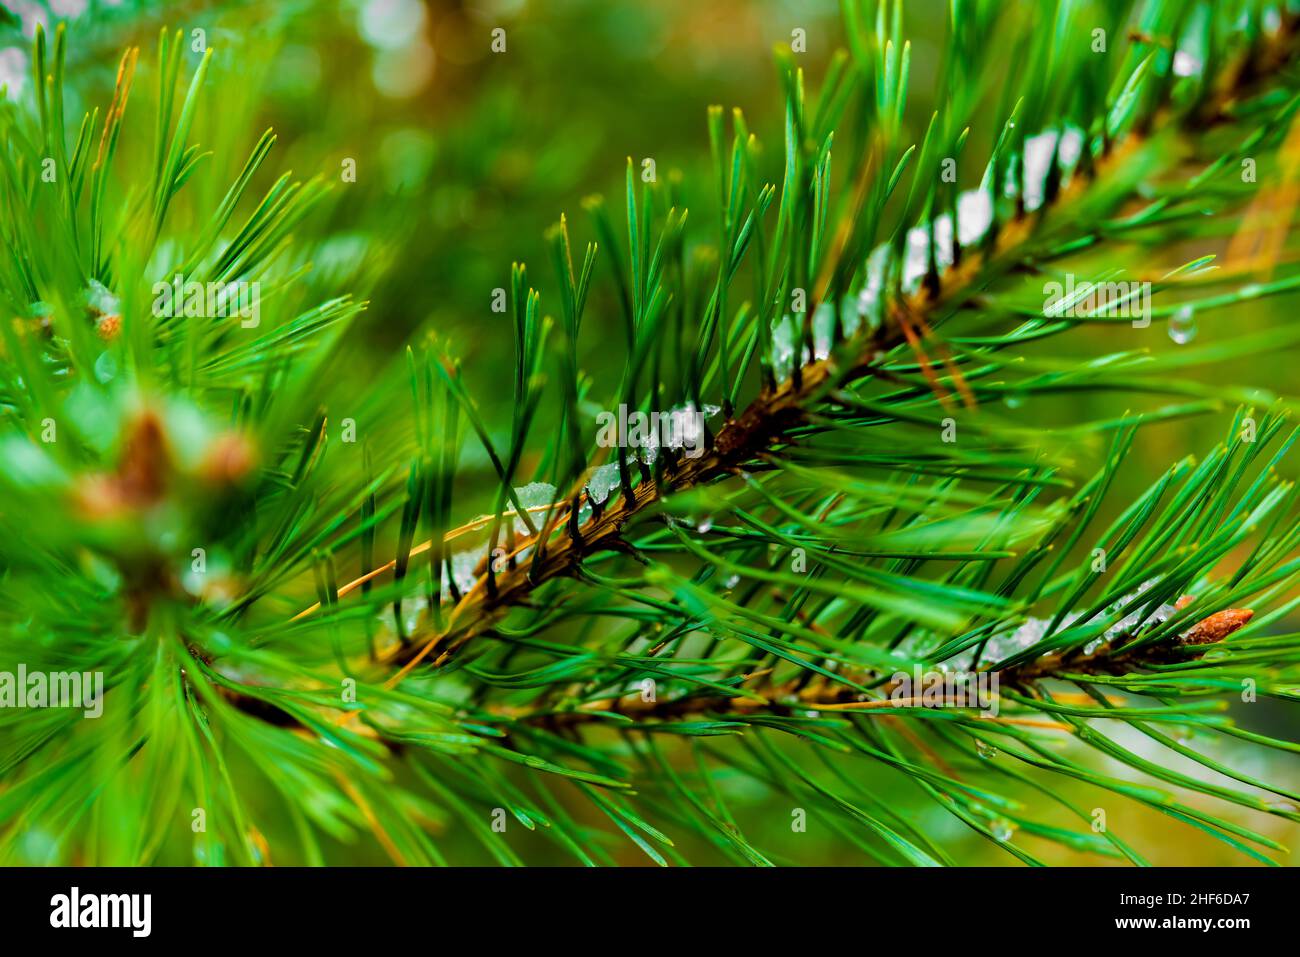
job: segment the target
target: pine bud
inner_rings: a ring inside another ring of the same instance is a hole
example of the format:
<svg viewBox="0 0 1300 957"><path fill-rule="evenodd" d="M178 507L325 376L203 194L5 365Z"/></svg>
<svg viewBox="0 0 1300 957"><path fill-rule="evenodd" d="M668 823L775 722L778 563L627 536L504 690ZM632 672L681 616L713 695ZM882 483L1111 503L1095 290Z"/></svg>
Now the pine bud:
<svg viewBox="0 0 1300 957"><path fill-rule="evenodd" d="M1219 642L1246 625L1253 617L1253 609L1227 609L1211 615L1194 625L1181 639L1183 644L1200 645Z"/></svg>
<svg viewBox="0 0 1300 957"><path fill-rule="evenodd" d="M121 316L116 314L101 315L96 321L95 328L97 333L102 340L110 342L117 337L121 327Z"/></svg>
<svg viewBox="0 0 1300 957"><path fill-rule="evenodd" d="M232 485L240 482L253 471L257 457L256 449L246 436L236 432L227 432L217 437L211 444L205 454L199 468L200 475L209 482L221 485Z"/></svg>

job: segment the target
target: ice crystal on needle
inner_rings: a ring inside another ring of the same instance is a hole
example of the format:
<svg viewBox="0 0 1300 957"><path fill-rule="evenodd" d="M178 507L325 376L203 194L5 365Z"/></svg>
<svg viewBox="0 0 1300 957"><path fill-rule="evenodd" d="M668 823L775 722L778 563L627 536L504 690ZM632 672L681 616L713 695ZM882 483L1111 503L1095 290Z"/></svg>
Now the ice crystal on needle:
<svg viewBox="0 0 1300 957"><path fill-rule="evenodd" d="M989 638L979 656L979 663L988 666L994 665L1035 646L1049 636L1050 618L1028 618L1015 629ZM1088 642L1083 648L1084 655L1092 655L1104 645L1120 637L1134 634L1141 629L1153 627L1169 619L1178 609L1174 604L1163 603L1154 609L1144 611L1146 606L1140 606L1109 625L1102 635ZM1067 613L1053 633L1074 627L1093 625L1109 620L1156 584L1153 578L1143 583L1096 614L1085 618L1082 613ZM925 657L927 650L934 650L933 638L917 638L903 643L897 650L908 657ZM950 669L970 670L975 667L976 646L944 660L943 665Z"/></svg>

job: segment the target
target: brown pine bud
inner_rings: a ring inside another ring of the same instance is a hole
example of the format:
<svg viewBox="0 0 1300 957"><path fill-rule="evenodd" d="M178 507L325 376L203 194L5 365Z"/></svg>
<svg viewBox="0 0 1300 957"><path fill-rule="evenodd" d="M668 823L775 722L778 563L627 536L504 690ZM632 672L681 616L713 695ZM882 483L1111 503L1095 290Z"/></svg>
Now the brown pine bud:
<svg viewBox="0 0 1300 957"><path fill-rule="evenodd" d="M253 471L257 460L257 449L247 437L237 432L227 432L217 437L211 444L204 456L199 468L200 475L207 481L221 485L237 484Z"/></svg>
<svg viewBox="0 0 1300 957"><path fill-rule="evenodd" d="M162 420L152 409L145 409L127 424L116 473L86 475L79 483L76 493L77 503L89 517L96 519L112 518L128 510L138 510L154 506L164 497L171 467L170 451Z"/></svg>
<svg viewBox="0 0 1300 957"><path fill-rule="evenodd" d="M1253 617L1253 609L1227 609L1211 615L1194 625L1181 639L1182 644L1201 645L1219 642L1246 625Z"/></svg>
<svg viewBox="0 0 1300 957"><path fill-rule="evenodd" d="M102 340L110 342L117 337L121 327L121 316L114 314L107 314L99 317L96 322L95 327L97 333Z"/></svg>
<svg viewBox="0 0 1300 957"><path fill-rule="evenodd" d="M118 468L117 480L124 499L134 506L152 505L161 500L164 494L171 463L169 445L162 419L153 409L144 409L127 427L126 438Z"/></svg>

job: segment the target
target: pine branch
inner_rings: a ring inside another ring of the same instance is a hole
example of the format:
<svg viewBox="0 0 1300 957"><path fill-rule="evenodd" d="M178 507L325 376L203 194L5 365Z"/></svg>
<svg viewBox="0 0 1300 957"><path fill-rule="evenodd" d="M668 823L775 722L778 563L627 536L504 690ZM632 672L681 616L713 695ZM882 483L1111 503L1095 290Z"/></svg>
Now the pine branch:
<svg viewBox="0 0 1300 957"><path fill-rule="evenodd" d="M1187 134L1230 120L1232 104L1267 85L1270 75L1295 58L1300 42L1300 16L1288 15L1266 44L1227 64L1212 96L1198 112L1180 117L1152 117L1120 141L1106 140L1103 152L1081 177L1035 212L1018 209L1016 217L990 237L992 250L954 254L959 263L926 282L920 291L889 303L888 322L838 346L834 355L825 359L808 359L776 388L766 388L736 417L727 421L702 457L670 463L658 479L643 471L643 481L606 512L583 491L555 504L542 532L515 539L510 558L536 552L543 541L539 560L495 573L485 558L476 581L451 611L446 624L421 643L403 644L388 658L404 675L424 661L440 667L512 607L526 603L539 585L557 578L578 575L583 560L603 550L628 551L630 546L622 534L624 527L668 495L688 491L754 467L792 441L791 434L808 423L811 412L860 379L880 374L880 359L901 345L910 345L916 352L942 312L961 306L997 277L1030 264L1053 214L1084 201L1094 186L1115 169L1122 169L1142 143L1171 123ZM585 503L593 512L584 524L574 524L575 510ZM558 528L565 532L557 543L550 540L549 533ZM1111 199L1112 208L1128 196L1124 194Z"/></svg>
<svg viewBox="0 0 1300 957"><path fill-rule="evenodd" d="M741 717L760 712L783 716L822 712L889 713L912 708L954 706L950 701L923 702L919 697L897 697L897 685L889 675L855 671L848 676L859 685L881 685L880 695L866 695L827 676L799 676L773 685L771 668L740 676L733 692L700 691L661 701L636 692L619 698L590 701L571 711L541 711L531 708L505 708L496 713L506 720L535 722L553 730L618 716L643 724L675 719L689 720L706 716ZM1046 655L1025 664L987 672L996 676L997 686L1036 688L1036 682L1052 679L1076 681L1091 675L1121 675L1147 672L1150 668L1199 658L1212 646L1245 626L1254 614L1248 609L1228 609L1203 618L1184 634L1156 645L1115 651L1137 635L1119 632L1093 650ZM1007 718L1012 723L1023 723L1023 719Z"/></svg>
<svg viewBox="0 0 1300 957"><path fill-rule="evenodd" d="M1265 863L1279 841L1178 798L1182 791L1300 823L1287 782L1258 779L1175 735L1198 733L1293 754L1300 745L1232 724L1224 700L1240 688L1293 704L1300 635L1270 633L1295 605L1300 493L1278 470L1300 433L1257 390L1181 378L1183 368L1295 346L1291 325L1173 351L1047 356L1035 344L1106 315L1096 308L1065 317L1007 288L1018 273L1049 280L1054 262L1130 240L1177 255L1177 238L1220 241L1245 197L1232 166L1276 147L1284 180L1294 165L1300 18L1250 1L1190 12L1170 2L1013 8L956 2L931 124L917 144L905 140L909 61L900 2L844 4L847 52L834 55L815 99L790 53L777 54L785 100L785 178L778 190L739 111L728 156L721 109L708 113L719 217L704 262L689 256L676 182L637 186L629 161L626 244L600 203L589 203L597 238L575 262L565 217L547 235L559 288L557 321L547 316L522 264L512 268L513 408L502 444L448 355L415 347L364 384L341 332L363 307L308 265L331 257L304 217L332 195L322 178L277 178L260 199L247 195L277 136L249 136L247 159L201 151L211 86L227 99L244 78L211 51L186 69L181 36L163 32L158 51L156 136L140 145L123 119L137 56L126 52L99 136L96 113L69 129L63 116L64 33L37 36L32 108L0 100L0 303L18 319L0 324L1 650L53 668L99 669L110 676L104 720L76 724L55 711L0 715L0 856L138 863L191 855L202 863L324 862L327 848L361 833L394 863L448 863L462 848L442 839L450 826L503 865L533 853L484 823L499 812L583 863L614 863L591 818L659 864L686 861L667 831L691 833L738 863L781 860L745 839L721 781L738 777L819 812L829 833L878 863L950 864L955 854L891 797L894 778L1018 860L1041 863L1013 839L1017 829L1078 851L1146 863L1120 836L1038 821L996 785L1031 789L1085 823L1088 807L1038 778L1043 771L1145 806ZM613 400L634 409L718 403L724 420L695 458L664 447L651 462L621 448L593 475L582 417L599 404L578 343L595 270L609 265L628 350ZM1205 256L1163 271L1142 260L1131 274L1184 298L1149 311L1169 320L1300 289L1295 269L1248 281L1286 261L1276 235L1260 246L1241 228L1221 271ZM1139 495L1112 508L1140 427L1239 405L1225 439L1200 460L1179 460ZM148 309L151 284L175 268L208 280L262 280L270 290L261 327ZM998 678L1002 714L928 708L894 679L913 666ZM998 415L998 402L1093 391L1142 396L1140 410L1052 428L1047 410L1028 427ZM998 119L981 186L988 226L965 238L958 182L941 177L983 107ZM1025 65L1011 72L997 107L987 104L991 30ZM1117 726L1222 776L1209 781L1107 733ZM1129 42L1098 58L1076 43L1095 20ZM1180 76L1172 57L1190 35L1205 73ZM464 491L490 513L450 528ZM962 423L962 444L938 443L936 413ZM340 413L363 424L361 445L337 441ZM211 832L188 829L191 805L210 811ZM1097 757L1158 782L1136 785ZM1218 150L1188 175L1184 154ZM31 829L50 836L48 848L22 843ZM37 440L56 417L59 441Z"/></svg>

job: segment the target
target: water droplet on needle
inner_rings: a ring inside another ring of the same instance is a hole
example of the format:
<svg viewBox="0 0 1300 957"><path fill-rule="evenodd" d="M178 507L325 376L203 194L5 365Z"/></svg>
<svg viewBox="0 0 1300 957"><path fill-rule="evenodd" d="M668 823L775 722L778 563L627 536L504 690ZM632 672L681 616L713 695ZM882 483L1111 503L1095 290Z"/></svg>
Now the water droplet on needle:
<svg viewBox="0 0 1300 957"><path fill-rule="evenodd" d="M1194 309L1190 306L1183 306L1171 317L1168 327L1169 336L1177 344L1185 344L1195 337L1197 329Z"/></svg>

